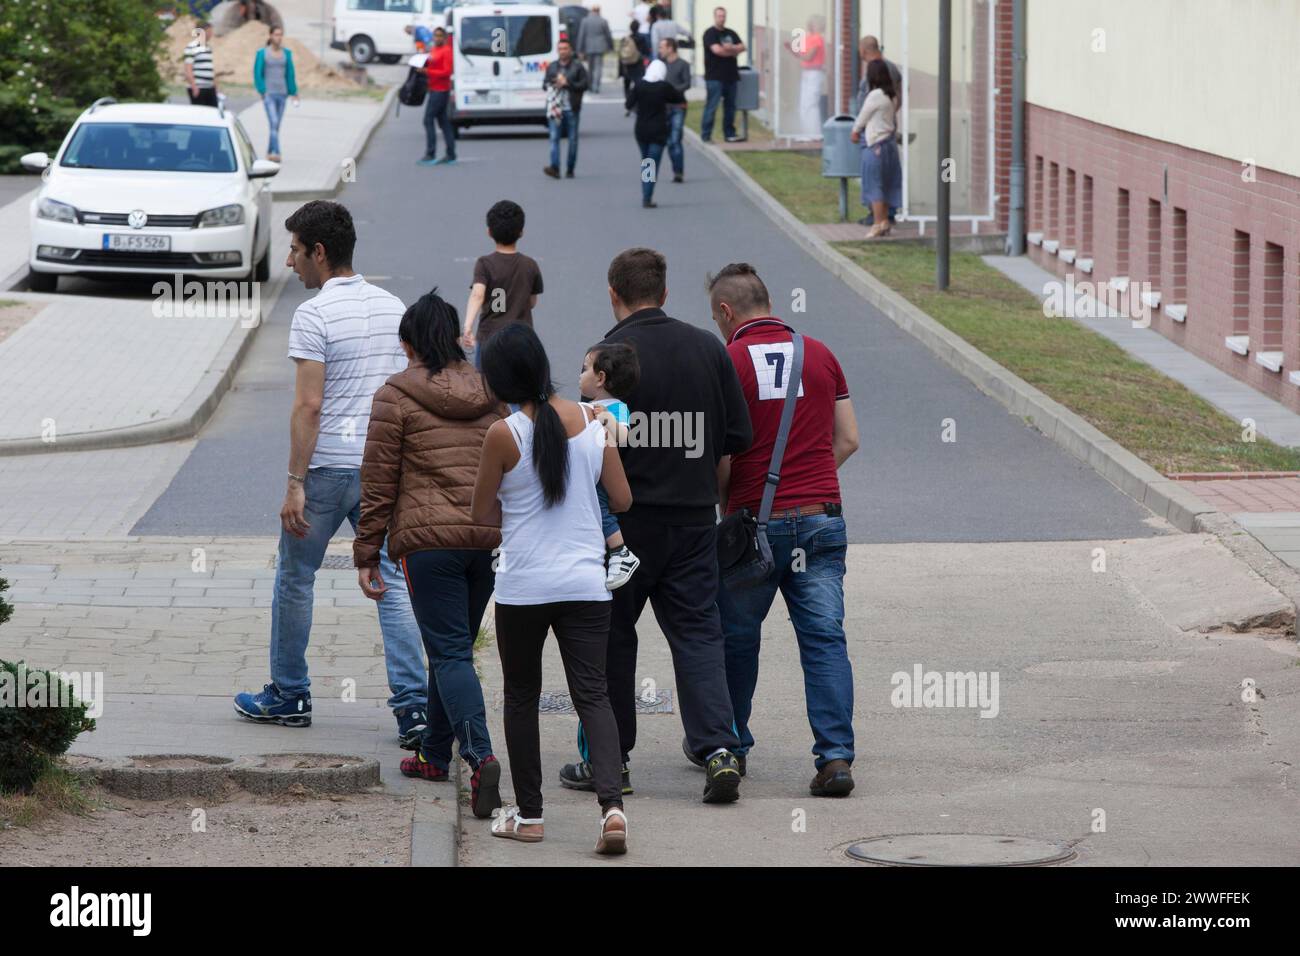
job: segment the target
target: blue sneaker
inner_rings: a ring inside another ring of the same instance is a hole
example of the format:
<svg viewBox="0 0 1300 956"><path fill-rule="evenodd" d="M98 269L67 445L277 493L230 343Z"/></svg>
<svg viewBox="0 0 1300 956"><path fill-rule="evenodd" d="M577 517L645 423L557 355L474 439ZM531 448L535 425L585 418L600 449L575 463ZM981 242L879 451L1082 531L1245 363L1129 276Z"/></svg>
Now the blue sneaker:
<svg viewBox="0 0 1300 956"><path fill-rule="evenodd" d="M455 165L457 161L456 157L447 158L445 157L439 161L439 164L444 165Z"/></svg>
<svg viewBox="0 0 1300 956"><path fill-rule="evenodd" d="M441 164L442 159L426 157L417 161L417 165L424 166L432 166Z"/></svg>
<svg viewBox="0 0 1300 956"><path fill-rule="evenodd" d="M399 740L401 749L413 751L419 751L420 742L427 729L427 722L423 708L417 707L411 707L394 712L398 725Z"/></svg>
<svg viewBox="0 0 1300 956"><path fill-rule="evenodd" d="M274 683L268 683L260 693L239 693L234 700L235 711L241 716L259 723L276 723L290 727L307 727L311 725L311 699L309 694L291 697L282 696Z"/></svg>

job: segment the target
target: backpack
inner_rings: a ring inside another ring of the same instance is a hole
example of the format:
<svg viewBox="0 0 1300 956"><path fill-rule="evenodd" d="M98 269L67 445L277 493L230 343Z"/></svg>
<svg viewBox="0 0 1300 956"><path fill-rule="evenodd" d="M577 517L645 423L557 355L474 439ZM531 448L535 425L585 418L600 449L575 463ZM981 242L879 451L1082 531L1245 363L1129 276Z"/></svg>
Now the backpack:
<svg viewBox="0 0 1300 956"><path fill-rule="evenodd" d="M641 61L641 54L633 38L629 34L620 40L619 47L619 62L625 65L632 65Z"/></svg>
<svg viewBox="0 0 1300 956"><path fill-rule="evenodd" d="M426 71L421 67L412 66L408 69L408 74L398 94L398 99L401 104L413 107L423 106L428 89L428 81Z"/></svg>

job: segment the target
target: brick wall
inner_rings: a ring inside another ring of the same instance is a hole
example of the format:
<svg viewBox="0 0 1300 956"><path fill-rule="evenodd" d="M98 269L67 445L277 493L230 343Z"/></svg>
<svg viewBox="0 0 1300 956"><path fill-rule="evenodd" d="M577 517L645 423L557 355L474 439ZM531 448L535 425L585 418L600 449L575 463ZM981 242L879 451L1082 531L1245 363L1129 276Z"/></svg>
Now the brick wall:
<svg viewBox="0 0 1300 956"><path fill-rule="evenodd" d="M1062 198L1059 184L1054 197L1051 169L1054 163L1068 183L1069 170L1092 179L1090 214L1081 194L1073 216L1081 231L1092 230L1093 275L1075 274L1075 280L1102 282L1121 274L1149 282L1162 296L1161 306L1151 317L1151 328L1300 413L1300 387L1289 383L1287 372L1300 369L1300 179L1260 168L1243 180L1243 162L1156 140L1029 104L1026 117L1027 210L1029 231L1043 231L1046 239L1066 239L1058 233L1070 216L1057 206ZM1059 276L1075 269L1037 247L1029 246L1031 258ZM1283 369L1280 375L1257 364L1254 352L1266 348L1284 351ZM1174 302L1180 284L1185 286L1186 323L1180 324L1164 314L1163 307ZM1249 334L1251 353L1243 357L1227 350L1223 338L1233 334ZM1126 220L1120 221L1122 190L1128 193Z"/></svg>

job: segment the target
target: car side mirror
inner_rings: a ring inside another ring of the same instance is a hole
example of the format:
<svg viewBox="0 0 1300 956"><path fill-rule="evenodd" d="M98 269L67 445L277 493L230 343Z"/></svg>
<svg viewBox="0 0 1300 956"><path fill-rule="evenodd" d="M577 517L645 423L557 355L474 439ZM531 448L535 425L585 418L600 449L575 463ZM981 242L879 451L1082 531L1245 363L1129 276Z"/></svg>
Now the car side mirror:
<svg viewBox="0 0 1300 956"><path fill-rule="evenodd" d="M20 159L20 165L26 170L32 172L41 172L47 169L51 164L51 160L47 153L43 152L34 152L23 155Z"/></svg>
<svg viewBox="0 0 1300 956"><path fill-rule="evenodd" d="M276 176L281 168L279 163L263 159L257 159L253 163L249 170L249 178L268 178Z"/></svg>

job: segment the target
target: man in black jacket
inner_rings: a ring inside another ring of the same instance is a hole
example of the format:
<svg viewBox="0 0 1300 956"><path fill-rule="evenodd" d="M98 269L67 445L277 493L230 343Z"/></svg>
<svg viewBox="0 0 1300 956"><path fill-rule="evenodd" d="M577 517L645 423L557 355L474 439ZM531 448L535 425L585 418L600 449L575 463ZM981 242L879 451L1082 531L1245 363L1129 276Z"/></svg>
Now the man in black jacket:
<svg viewBox="0 0 1300 956"><path fill-rule="evenodd" d="M547 91L547 118L550 141L550 164L544 168L545 174L553 178L560 178L560 159L559 144L562 137L568 137L566 177L573 179L578 149L579 120L583 95L589 85L588 69L574 56L571 43L566 39L560 39L557 45L558 59L547 66L542 87Z"/></svg>
<svg viewBox="0 0 1300 956"><path fill-rule="evenodd" d="M654 249L633 248L616 255L608 270L609 297L617 323L604 340L634 345L640 365L640 383L625 399L630 411L628 437L620 456L633 494L632 508L618 517L625 543L642 561L629 582L614 593L606 667L608 693L618 723L624 763L624 792L631 793L627 763L635 741L637 622L648 600L670 645L687 746L706 768L704 802L732 802L739 796L740 765L732 750L738 746L725 671L725 652L717 604L718 572L716 545L717 465L721 458L748 449L752 439L748 408L733 364L721 342L704 330L667 316L661 308L666 299L666 259ZM592 789L590 766L585 760L562 768L561 783L575 789Z"/></svg>

